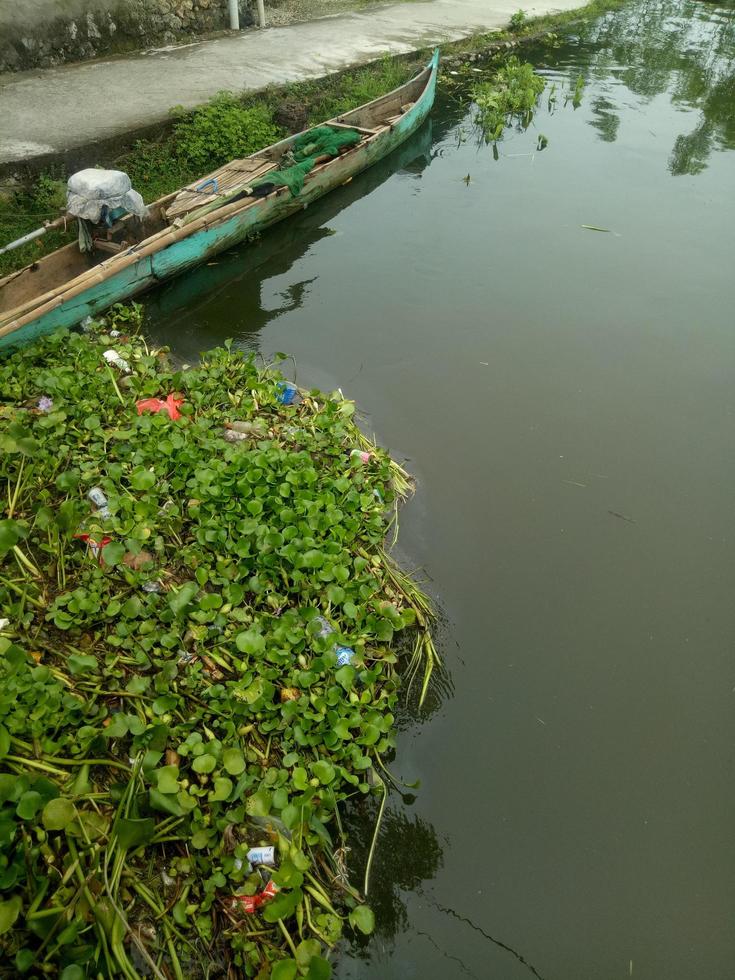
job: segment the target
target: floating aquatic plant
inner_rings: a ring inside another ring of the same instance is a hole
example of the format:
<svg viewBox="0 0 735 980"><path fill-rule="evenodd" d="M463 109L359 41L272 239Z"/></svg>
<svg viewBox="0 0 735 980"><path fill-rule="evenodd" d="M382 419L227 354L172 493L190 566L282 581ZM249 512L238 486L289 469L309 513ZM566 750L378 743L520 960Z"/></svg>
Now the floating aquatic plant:
<svg viewBox="0 0 735 980"><path fill-rule="evenodd" d="M228 347L206 354L198 366L184 371L134 335L136 315L123 308L85 336L61 332L0 363L0 471L7 503L0 536L0 949L18 975L198 977L216 960L235 976L329 978L328 952L347 928L370 932L375 921L363 895L345 878L340 806L386 788L375 769L393 746L393 724L400 683L398 632L417 630L408 677L420 677L422 700L437 660L429 632L432 611L428 601L383 549L399 500L411 490L408 474L356 428L353 403L336 394L302 391L292 405L282 403L283 379L275 365L257 369L253 359ZM251 866L247 852L256 845L275 845L277 867ZM176 413L155 410L171 401Z"/></svg>
<svg viewBox="0 0 735 980"><path fill-rule="evenodd" d="M517 125L524 129L530 124L539 97L545 86L545 80L537 74L530 63L522 63L512 55L490 80L479 82L472 87L471 95L476 107L476 120L486 142L494 142L501 139L506 126Z"/></svg>

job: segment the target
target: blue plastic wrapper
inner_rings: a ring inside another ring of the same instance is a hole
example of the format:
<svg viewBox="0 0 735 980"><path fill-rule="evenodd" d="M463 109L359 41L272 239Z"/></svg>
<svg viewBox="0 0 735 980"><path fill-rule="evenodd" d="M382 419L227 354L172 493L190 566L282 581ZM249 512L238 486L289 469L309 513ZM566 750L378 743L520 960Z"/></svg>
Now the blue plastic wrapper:
<svg viewBox="0 0 735 980"><path fill-rule="evenodd" d="M338 646L335 651L337 655L337 666L342 667L351 664L352 661L355 655L353 649L342 646Z"/></svg>
<svg viewBox="0 0 735 980"><path fill-rule="evenodd" d="M289 405L293 403L298 393L297 389L293 384L286 382L279 382L277 386L278 390L277 400L282 404Z"/></svg>

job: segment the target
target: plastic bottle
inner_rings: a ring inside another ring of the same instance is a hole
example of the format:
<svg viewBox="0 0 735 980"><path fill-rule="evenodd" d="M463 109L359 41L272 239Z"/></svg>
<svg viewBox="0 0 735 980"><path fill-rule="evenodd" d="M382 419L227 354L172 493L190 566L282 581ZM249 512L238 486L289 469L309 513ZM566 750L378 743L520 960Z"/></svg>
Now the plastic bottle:
<svg viewBox="0 0 735 980"><path fill-rule="evenodd" d="M337 658L337 666L340 667L350 664L355 656L354 652L351 648L343 646L336 646L335 651ZM318 616L315 621L320 624L320 629L317 635L322 638L335 634L335 630L327 620L322 616Z"/></svg>

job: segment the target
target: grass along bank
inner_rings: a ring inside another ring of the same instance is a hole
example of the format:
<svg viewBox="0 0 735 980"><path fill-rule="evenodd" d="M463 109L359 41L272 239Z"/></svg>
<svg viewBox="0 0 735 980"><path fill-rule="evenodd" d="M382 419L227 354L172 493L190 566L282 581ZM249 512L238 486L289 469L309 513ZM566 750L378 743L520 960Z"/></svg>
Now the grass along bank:
<svg viewBox="0 0 735 980"><path fill-rule="evenodd" d="M141 308L118 308L86 334L59 332L0 363L0 468L6 505L0 525L0 936L1 975L190 978L214 975L323 980L331 975L329 952L350 931L371 932L374 917L366 901L372 852L358 882L348 880L340 807L371 794L386 795L384 759L394 746L393 715L406 674L425 693L434 661L428 601L386 554L384 542L410 484L403 470L358 431L353 405L338 393L302 392L295 401L276 365L257 370L252 358L228 348L210 352L196 368L179 369L136 334ZM153 413L137 403L170 397L169 409Z"/></svg>

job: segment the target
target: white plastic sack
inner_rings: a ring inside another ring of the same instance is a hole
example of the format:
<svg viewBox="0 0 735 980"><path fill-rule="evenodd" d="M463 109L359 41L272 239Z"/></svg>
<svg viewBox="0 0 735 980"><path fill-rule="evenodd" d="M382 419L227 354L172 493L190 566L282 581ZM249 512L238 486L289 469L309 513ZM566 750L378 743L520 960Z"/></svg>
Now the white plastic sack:
<svg viewBox="0 0 735 980"><path fill-rule="evenodd" d="M89 168L73 174L69 179L67 185L67 210L69 214L96 223L100 221L103 206L111 210L123 208L128 212L141 218L146 215L147 209L140 194L133 189L129 177L122 171Z"/></svg>

